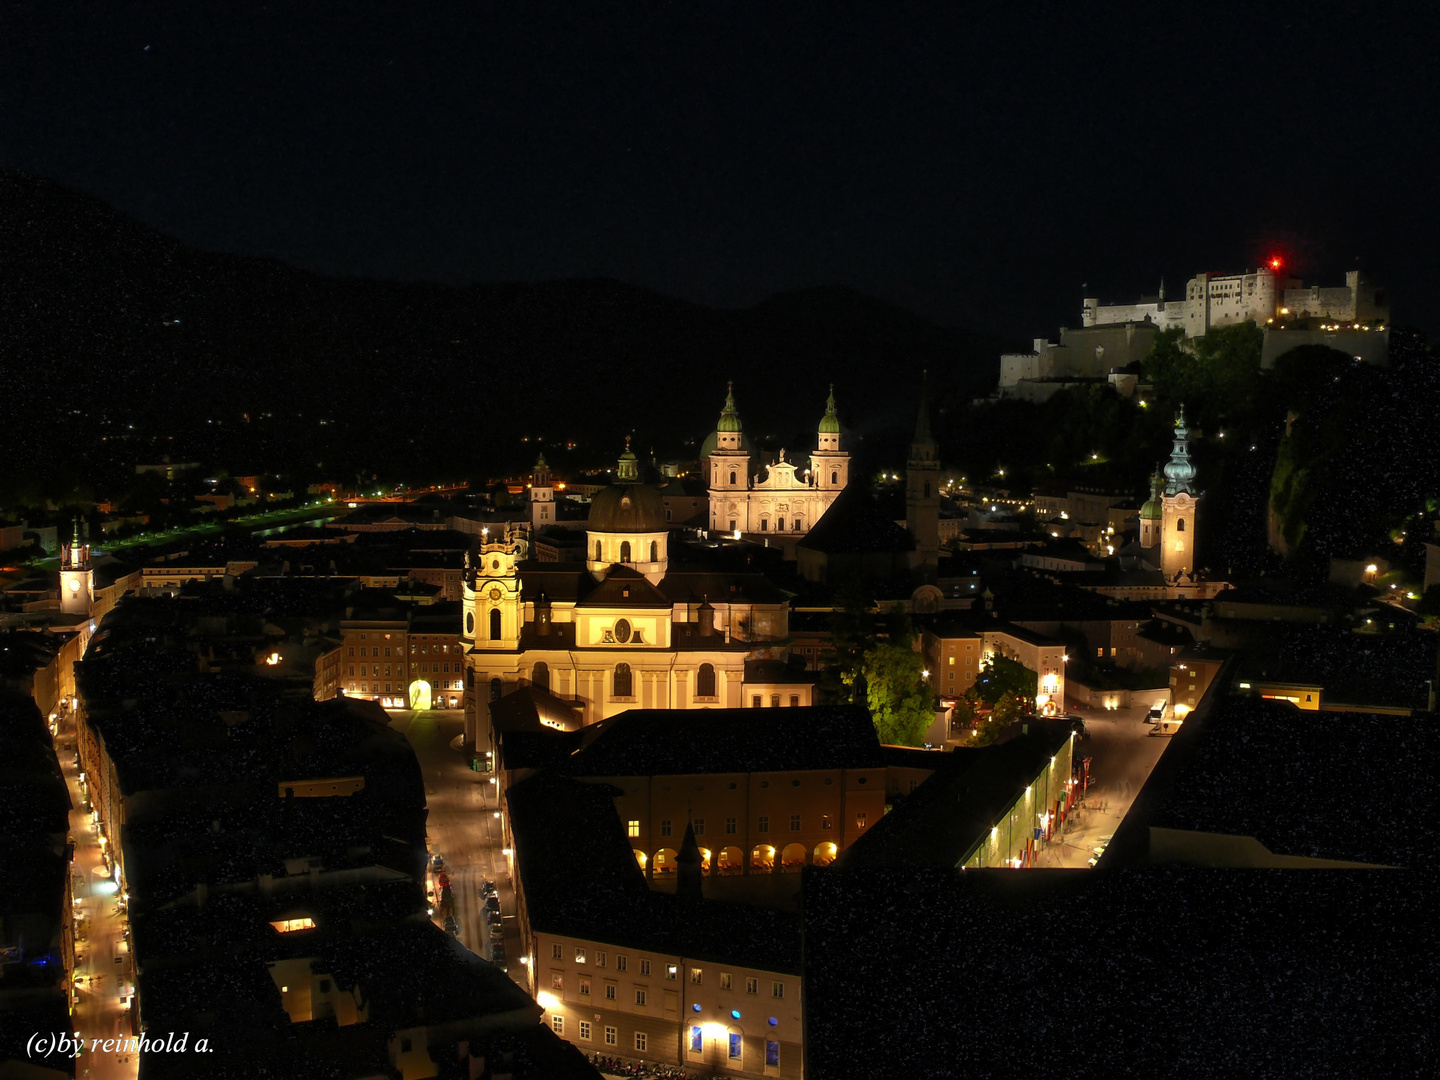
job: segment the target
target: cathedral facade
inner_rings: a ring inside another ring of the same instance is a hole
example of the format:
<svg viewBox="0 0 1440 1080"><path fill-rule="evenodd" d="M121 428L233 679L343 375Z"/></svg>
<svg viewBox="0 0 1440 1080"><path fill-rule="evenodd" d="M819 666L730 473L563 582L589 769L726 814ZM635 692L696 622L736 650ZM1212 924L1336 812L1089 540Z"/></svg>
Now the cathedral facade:
<svg viewBox="0 0 1440 1080"><path fill-rule="evenodd" d="M808 533L849 482L850 455L843 450L832 385L825 412L817 426L816 446L806 465L787 460L785 450L780 450L779 459L760 474L751 474L751 454L734 401L732 383L716 428L701 451L707 467L711 532L749 535L752 539L767 538L776 534L797 538Z"/></svg>

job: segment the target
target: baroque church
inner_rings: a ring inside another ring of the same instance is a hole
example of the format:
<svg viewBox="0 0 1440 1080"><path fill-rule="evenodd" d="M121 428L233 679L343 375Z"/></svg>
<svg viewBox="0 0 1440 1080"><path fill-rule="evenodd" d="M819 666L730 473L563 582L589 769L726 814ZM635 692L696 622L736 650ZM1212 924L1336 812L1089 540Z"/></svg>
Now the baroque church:
<svg viewBox="0 0 1440 1080"><path fill-rule="evenodd" d="M701 448L701 457L708 473L711 532L738 534L757 541L775 538L799 539L813 527L849 482L850 455L842 449L842 439L832 384L824 413L817 426L817 444L806 465L787 460L784 448L779 451L779 459L760 473L752 469L753 452L744 435L730 383L717 427Z"/></svg>
<svg viewBox="0 0 1440 1080"><path fill-rule="evenodd" d="M716 708L809 706L813 680L790 671L781 659L789 632L789 597L760 573L727 559L722 542L673 545L661 494L640 481L638 460L628 446L618 462L616 482L596 494L589 507L583 562L541 562L531 557L527 534L517 529L485 537L464 568L461 646L467 657L466 740L471 746L484 729L488 703L527 686L567 702L578 724L588 724L634 708ZM726 430L725 453L739 448L739 417ZM832 471L842 486L847 473L838 460ZM735 463L737 485L743 468L743 453ZM773 514L796 520L788 507ZM734 417L733 400L727 400L727 417ZM838 429L830 433L838 455Z"/></svg>

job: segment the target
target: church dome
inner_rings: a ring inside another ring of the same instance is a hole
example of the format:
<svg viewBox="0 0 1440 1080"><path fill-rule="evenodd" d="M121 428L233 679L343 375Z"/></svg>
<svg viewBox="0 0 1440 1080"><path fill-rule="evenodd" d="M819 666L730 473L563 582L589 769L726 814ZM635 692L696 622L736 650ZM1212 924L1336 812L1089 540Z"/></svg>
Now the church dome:
<svg viewBox="0 0 1440 1080"><path fill-rule="evenodd" d="M1157 470L1156 474L1151 477L1151 496L1142 506L1139 512L1140 520L1162 520L1164 509L1162 495L1164 487L1164 479Z"/></svg>
<svg viewBox="0 0 1440 1080"><path fill-rule="evenodd" d="M721 432L740 432L742 428L733 397L733 382L727 385L727 395L720 419L717 424L716 431Z"/></svg>
<svg viewBox="0 0 1440 1080"><path fill-rule="evenodd" d="M823 434L840 434L840 425L837 414L833 390L833 384L831 384L829 397L827 402L826 411L819 424L818 431Z"/></svg>
<svg viewBox="0 0 1440 1080"><path fill-rule="evenodd" d="M627 447L619 462L618 481L596 494L592 501L587 521L587 531L598 533L652 533L668 531L669 525L666 516L663 496L655 489L639 482L638 461L629 447L627 439Z"/></svg>

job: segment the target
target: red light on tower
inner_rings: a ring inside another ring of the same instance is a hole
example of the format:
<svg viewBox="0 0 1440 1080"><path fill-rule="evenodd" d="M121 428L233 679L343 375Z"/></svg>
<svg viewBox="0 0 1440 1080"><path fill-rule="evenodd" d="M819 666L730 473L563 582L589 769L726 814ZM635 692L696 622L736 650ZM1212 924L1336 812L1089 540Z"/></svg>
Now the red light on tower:
<svg viewBox="0 0 1440 1080"><path fill-rule="evenodd" d="M1272 257L1269 264L1272 270L1277 270L1281 268L1282 264L1282 260L1278 257Z"/></svg>

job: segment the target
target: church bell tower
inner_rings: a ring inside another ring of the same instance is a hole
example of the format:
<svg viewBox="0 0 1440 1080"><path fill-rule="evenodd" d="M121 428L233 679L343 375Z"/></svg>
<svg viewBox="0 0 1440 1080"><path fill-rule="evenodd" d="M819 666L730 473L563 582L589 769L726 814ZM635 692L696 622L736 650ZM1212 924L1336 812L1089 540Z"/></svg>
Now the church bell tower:
<svg viewBox="0 0 1440 1080"><path fill-rule="evenodd" d="M90 615L93 603L93 571L90 560L90 546L82 536L81 523L77 517L74 521L72 542L62 547L62 555L60 575L60 600L62 613L75 615Z"/></svg>
<svg viewBox="0 0 1440 1080"><path fill-rule="evenodd" d="M1163 516L1161 538L1161 567L1167 582L1174 582L1182 576L1192 576L1194 572L1194 548L1200 496L1194 485L1196 470L1188 451L1188 430L1181 405L1175 421L1172 455L1164 467Z"/></svg>
<svg viewBox="0 0 1440 1080"><path fill-rule="evenodd" d="M928 396L923 389L907 467L906 518L909 530L916 540L922 568L929 579L933 579L939 560L939 498L940 470L937 445L931 432Z"/></svg>

